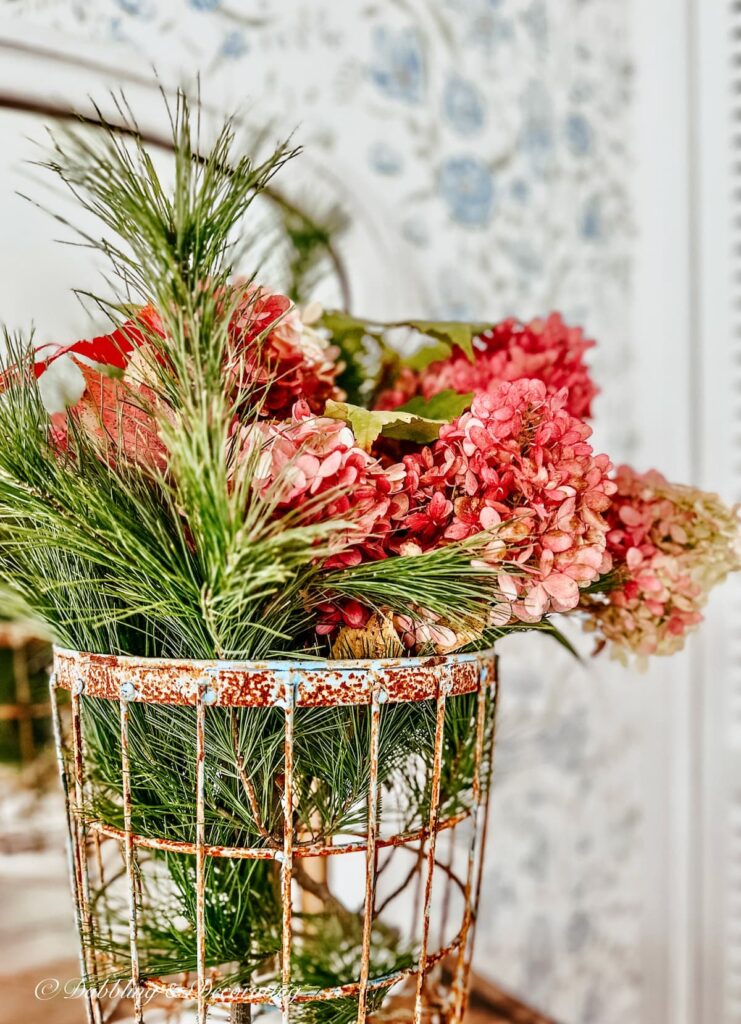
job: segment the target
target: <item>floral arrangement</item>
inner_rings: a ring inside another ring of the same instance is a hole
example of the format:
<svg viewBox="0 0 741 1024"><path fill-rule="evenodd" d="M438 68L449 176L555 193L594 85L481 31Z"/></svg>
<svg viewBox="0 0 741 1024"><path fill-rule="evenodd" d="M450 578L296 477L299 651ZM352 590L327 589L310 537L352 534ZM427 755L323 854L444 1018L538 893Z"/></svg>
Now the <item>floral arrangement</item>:
<svg viewBox="0 0 741 1024"><path fill-rule="evenodd" d="M101 235L82 234L110 262L112 294L84 293L113 324L108 334L66 343L7 333L0 368L0 582L65 647L84 652L186 659L371 658L481 651L513 631L538 629L573 647L557 626L558 616L571 615L621 659L673 652L698 623L710 588L740 566L737 513L714 496L621 466L593 449L589 421L596 390L585 358L593 343L559 317L475 324L416 320L385 324L297 302L238 272L254 247L249 207L292 153L284 145L259 163L237 153L230 121L202 156L186 98L179 97L173 121L174 186L162 182L132 120L93 139L82 128L59 135L46 165L101 224ZM89 773L79 819L193 845L200 814L207 843L215 847L283 847L285 720L274 708L212 707L204 740L209 758L202 804L196 804L194 708L133 701L126 711L128 810L122 802L124 752L119 702L81 695L81 740ZM159 977L195 971L198 928L205 928L207 966L241 987L281 978L281 903L274 858L208 858L205 910L194 897L194 856L157 851L140 878L140 976ZM434 701L389 702L380 713L376 781L386 816L398 811L402 833L423 835L435 801L441 816L466 815L483 791L478 770L490 771L493 696L457 695L437 710ZM296 708L294 843L332 845L338 837L368 834L371 710L367 705ZM296 986L339 986L358 978L369 944L374 974L410 968L420 954L398 930L348 908L297 859L292 879L321 906L303 917L301 940L289 954ZM93 921L81 938L107 979L130 977L128 906L100 878ZM290 1020L346 1024L359 1018L357 998L295 1005ZM415 343L410 355L393 343L402 332ZM232 1020L249 1020L249 1008L236 1008Z"/></svg>
<svg viewBox="0 0 741 1024"><path fill-rule="evenodd" d="M118 652L234 657L301 652L325 656L440 653L482 646L512 630L533 627L557 631L549 616L573 613L618 655L672 653L699 620L709 589L739 567L736 512L711 496L612 464L592 448L588 423L596 390L585 357L593 343L554 313L544 320L475 324L423 322L383 325L309 306L301 310L286 296L232 273L226 234L288 154L283 149L258 168L243 159L226 180L218 168L230 144L227 131L200 167L191 166L185 208L161 204L155 185L126 175L129 157L115 137L99 152L74 135L50 165L123 242L99 241L126 289L126 301L98 300L119 323L111 333L83 341L36 346L8 337L9 358L0 383L0 567L6 580L66 644ZM424 343L404 359L387 342L390 327L404 327ZM176 141L183 153L190 142L187 117ZM123 186L115 196L107 172Z"/></svg>

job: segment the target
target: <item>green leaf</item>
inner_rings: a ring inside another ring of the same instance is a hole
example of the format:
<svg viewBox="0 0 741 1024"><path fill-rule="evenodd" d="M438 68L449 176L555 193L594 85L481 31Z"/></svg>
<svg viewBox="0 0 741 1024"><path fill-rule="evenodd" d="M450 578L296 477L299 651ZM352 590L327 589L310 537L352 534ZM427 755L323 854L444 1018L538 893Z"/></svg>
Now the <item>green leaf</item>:
<svg viewBox="0 0 741 1024"><path fill-rule="evenodd" d="M426 401L422 396L416 396L394 411L401 412L408 412L427 419L450 422L469 408L474 396L473 392L462 394L448 388Z"/></svg>
<svg viewBox="0 0 741 1024"><path fill-rule="evenodd" d="M444 341L440 341L435 343L425 345L410 356L402 360L402 365L416 372L420 372L424 370L434 362L441 361L448 359L452 352L452 346Z"/></svg>
<svg viewBox="0 0 741 1024"><path fill-rule="evenodd" d="M408 326L427 336L461 349L472 363L475 361L473 346L473 339L491 325L451 321L406 320L397 323L391 326Z"/></svg>
<svg viewBox="0 0 741 1024"><path fill-rule="evenodd" d="M391 411L372 411L346 403L340 403L330 400L326 404L324 415L331 418L345 421L352 427L358 446L368 451L380 434L400 440L408 440L423 444L437 439L441 427L445 421L428 419L411 413L397 410Z"/></svg>
<svg viewBox="0 0 741 1024"><path fill-rule="evenodd" d="M350 333L358 333L362 334L366 333L367 327L367 320L359 319L343 311L337 310L325 310L322 315L320 321L321 325L331 332L334 335L344 335Z"/></svg>
<svg viewBox="0 0 741 1024"><path fill-rule="evenodd" d="M386 384L387 379L394 379L398 372L399 355L384 342L382 327L375 327L342 311L330 310L323 313L320 323L330 334L332 343L339 348L344 368L337 378L338 385L345 391L350 403L367 406L374 404L374 397Z"/></svg>
<svg viewBox="0 0 741 1024"><path fill-rule="evenodd" d="M554 639L579 662L583 660L580 654L565 634L560 630L549 620L545 620L540 624L540 628Z"/></svg>

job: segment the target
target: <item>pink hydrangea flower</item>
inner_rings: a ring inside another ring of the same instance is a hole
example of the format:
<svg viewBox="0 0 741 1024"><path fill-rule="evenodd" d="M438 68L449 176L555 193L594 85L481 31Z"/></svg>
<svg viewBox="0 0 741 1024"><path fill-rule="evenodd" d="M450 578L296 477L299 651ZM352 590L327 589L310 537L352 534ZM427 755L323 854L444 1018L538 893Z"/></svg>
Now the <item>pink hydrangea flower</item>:
<svg viewBox="0 0 741 1024"><path fill-rule="evenodd" d="M585 354L595 343L586 339L581 328L567 326L557 312L544 319L536 319L526 324L513 319L505 320L474 339L475 362L471 362L464 352L456 348L448 359L434 362L420 373L403 369L393 387L380 395L378 408L394 409L417 394L427 399L444 390L451 389L459 393L495 391L500 383L526 378L542 380L551 395L566 387L568 394L566 409L571 415L580 418L590 417L591 403L597 392L584 359Z"/></svg>
<svg viewBox="0 0 741 1024"><path fill-rule="evenodd" d="M338 568L386 557L385 539L403 518L409 507L409 497L401 491L406 472L401 464L384 466L371 454L357 446L352 429L342 421L313 415L307 402L301 401L294 406L292 420L264 422L247 429L242 447L243 456L258 443L262 449L255 475L255 483L261 495L274 501L278 515L298 509L303 523L340 519L350 522L349 530L337 537L337 552L325 562L326 568Z"/></svg>
<svg viewBox="0 0 741 1024"><path fill-rule="evenodd" d="M640 474L624 465L616 473L617 492L607 515L609 524L608 547L619 575L619 584L605 595L586 596L582 602L588 613L586 628L599 634L598 649L609 642L614 654L623 661L633 652L642 657L654 654L670 654L682 648L687 634L702 621L701 611L711 588L741 566L737 510L726 507L717 496L686 486L671 484L657 471Z"/></svg>
<svg viewBox="0 0 741 1024"><path fill-rule="evenodd" d="M607 523L603 517L616 486L609 478L611 464L605 455L595 455L588 441L592 430L568 412L566 391L551 395L541 380L517 380L476 396L471 409L441 431L439 440L423 450L404 457L406 472L405 490L410 496L410 510L399 530L389 537L389 548L398 551L411 540L423 551L489 530L493 538L485 558L504 565L499 584L503 596L495 614L500 619L513 615L524 621L536 622L550 611L569 611L578 605L580 590L611 568L606 546Z"/></svg>

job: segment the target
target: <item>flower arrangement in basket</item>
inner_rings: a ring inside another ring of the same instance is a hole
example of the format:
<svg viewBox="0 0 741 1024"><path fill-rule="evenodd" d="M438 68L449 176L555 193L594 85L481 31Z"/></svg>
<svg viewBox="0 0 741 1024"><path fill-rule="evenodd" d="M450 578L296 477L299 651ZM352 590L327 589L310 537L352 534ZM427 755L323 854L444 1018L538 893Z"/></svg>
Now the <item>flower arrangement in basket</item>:
<svg viewBox="0 0 741 1024"><path fill-rule="evenodd" d="M465 1012L493 756L496 679L493 643L514 630L539 629L568 644L551 617L571 613L620 657L673 652L697 623L709 588L739 566L736 513L713 496L612 464L590 445L589 406L595 393L584 358L591 343L555 315L528 323L377 323L294 303L232 270L250 231L249 204L291 154L284 146L260 164L234 154L233 127L227 122L207 154L197 153L187 101L181 96L173 113L174 186L166 187L131 122L132 143L113 128L97 141L73 130L58 137L48 165L102 225L103 237L84 236L107 257L119 285L113 297L96 299L114 322L113 333L72 344L34 347L31 340L8 336L0 406L0 574L57 637L52 689L71 692L71 726L56 719L60 764L68 802L72 875L90 1022L103 1021L103 988L118 979L130 982L136 1021L163 995L196 1006L199 1022L228 1013L233 1021L461 1021ZM402 327L422 342L409 358L388 345L388 327Z"/></svg>

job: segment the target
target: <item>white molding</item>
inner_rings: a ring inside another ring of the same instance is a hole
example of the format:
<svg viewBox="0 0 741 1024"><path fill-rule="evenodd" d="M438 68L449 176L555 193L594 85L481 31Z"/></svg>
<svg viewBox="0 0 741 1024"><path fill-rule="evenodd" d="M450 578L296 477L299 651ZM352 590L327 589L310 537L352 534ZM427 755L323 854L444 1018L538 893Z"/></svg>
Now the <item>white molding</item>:
<svg viewBox="0 0 741 1024"><path fill-rule="evenodd" d="M633 273L633 304L634 415L638 444L635 460L639 469L657 465L672 479L691 479L693 467L692 376L694 303L692 285L692 174L689 160L691 111L689 5L682 0L631 0L635 68L633 152L635 156L633 183L636 232ZM696 859L691 839L693 818L699 797L696 779L696 738L693 733L691 654L655 664L649 676L637 684L645 687L643 714L644 811L643 1024L700 1024L695 1012L697 980L692 950Z"/></svg>
<svg viewBox="0 0 741 1024"><path fill-rule="evenodd" d="M633 0L636 77L635 193L638 236L635 267L634 304L639 427L647 460L667 467L668 474L722 493L727 500L741 499L741 47L741 4L730 0ZM645 956L646 980L643 1020L648 1024L734 1024L741 1013L741 894L741 651L732 633L741 612L741 585L732 582L714 596L703 627L684 658L673 662L647 691L646 866Z"/></svg>
<svg viewBox="0 0 741 1024"><path fill-rule="evenodd" d="M698 319L698 482L734 500L741 499L741 462L739 455L741 414L741 146L741 37L741 3L694 1L693 36L697 62L695 151L697 155L696 219ZM741 1016L741 934L739 928L741 897L738 891L741 850L739 814L741 800L741 651L732 633L741 609L741 586L734 580L715 597L698 652L698 665L704 684L698 715L702 731L702 758L699 765L703 807L698 824L701 896L696 931L696 953L700 978L700 1020L731 1024Z"/></svg>

